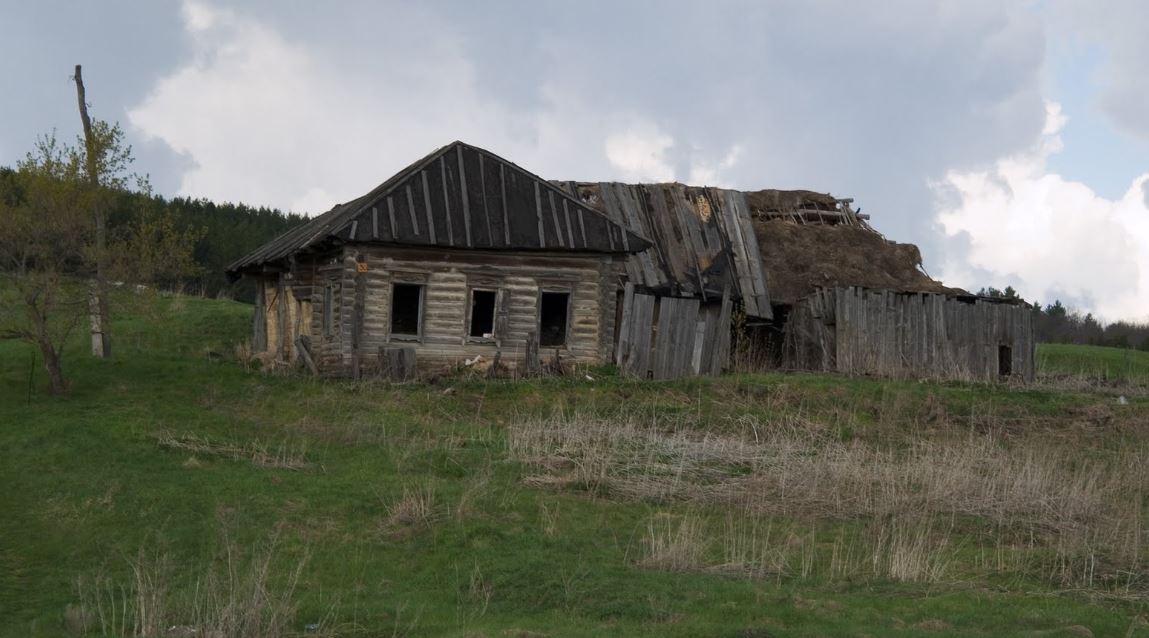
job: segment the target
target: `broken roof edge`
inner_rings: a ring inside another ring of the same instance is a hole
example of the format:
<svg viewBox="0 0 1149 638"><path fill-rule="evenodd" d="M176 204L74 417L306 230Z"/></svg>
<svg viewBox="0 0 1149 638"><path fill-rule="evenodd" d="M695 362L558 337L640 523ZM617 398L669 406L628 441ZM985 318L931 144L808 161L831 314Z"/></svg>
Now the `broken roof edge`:
<svg viewBox="0 0 1149 638"><path fill-rule="evenodd" d="M814 291L799 298L794 302L781 305L795 305L807 300L819 292L827 290L844 290L855 289L865 292L886 292L898 295L929 295L942 296L967 303L980 301L997 305L1005 305L1029 308L1034 308L1033 304L1020 298L1010 298L982 295L971 293L960 288L950 288L940 291L932 291L853 285L834 285L832 286L817 286Z"/></svg>

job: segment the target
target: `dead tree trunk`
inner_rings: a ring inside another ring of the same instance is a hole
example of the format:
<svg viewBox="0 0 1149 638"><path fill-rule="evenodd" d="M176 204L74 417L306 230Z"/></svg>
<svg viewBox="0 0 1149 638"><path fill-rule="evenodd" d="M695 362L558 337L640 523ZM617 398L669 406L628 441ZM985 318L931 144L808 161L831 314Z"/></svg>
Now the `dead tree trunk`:
<svg viewBox="0 0 1149 638"><path fill-rule="evenodd" d="M94 218L96 253L95 276L90 283L89 292L89 317L92 355L101 358L110 357L111 353L105 278L106 240L105 215L99 204L94 203L92 213ZM81 69L81 65L77 64L74 71L74 80L76 85L78 104L83 127L85 144L85 170L90 186L94 190L99 188L99 183L97 155L99 151L93 134L91 120L88 114Z"/></svg>

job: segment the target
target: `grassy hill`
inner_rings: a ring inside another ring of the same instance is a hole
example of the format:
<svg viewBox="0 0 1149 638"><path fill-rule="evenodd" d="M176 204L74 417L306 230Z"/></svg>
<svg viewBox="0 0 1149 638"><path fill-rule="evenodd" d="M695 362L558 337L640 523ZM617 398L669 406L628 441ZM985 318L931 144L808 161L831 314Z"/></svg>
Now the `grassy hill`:
<svg viewBox="0 0 1149 638"><path fill-rule="evenodd" d="M192 625L231 631L220 635L393 636L819 636L824 635L1149 636L1145 493L1149 483L1149 402L1135 391L1126 405L1094 392L778 374L650 383L617 378L607 368L521 383L476 381L461 374L432 384L398 386L316 380L247 370L233 355L249 328L249 308L238 303L179 297L134 299L131 315L115 322L115 360L91 361L77 343L65 363L74 391L59 401L44 396L29 347L0 341L0 636L178 635ZM1108 350L1042 347L1044 365L1064 371L1113 370Z"/></svg>

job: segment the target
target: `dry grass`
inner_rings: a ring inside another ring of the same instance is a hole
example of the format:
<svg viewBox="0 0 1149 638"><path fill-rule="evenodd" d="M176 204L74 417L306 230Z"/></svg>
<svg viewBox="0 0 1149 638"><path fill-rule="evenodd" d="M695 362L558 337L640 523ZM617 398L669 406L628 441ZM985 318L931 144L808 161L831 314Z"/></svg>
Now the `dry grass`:
<svg viewBox="0 0 1149 638"><path fill-rule="evenodd" d="M65 611L66 628L78 635L110 635L137 638L156 638L162 636L209 636L213 638L277 638L290 635L295 613L294 599L296 587L307 561L306 557L299 559L287 573L276 571L278 536L274 536L265 544L245 552L226 539L223 555L199 574L190 600L175 599L170 584L179 577L169 554L153 547L144 547L129 563L131 578L125 584L106 577L77 580L78 603L69 605ZM318 636L329 635L322 624L311 633Z"/></svg>
<svg viewBox="0 0 1149 638"><path fill-rule="evenodd" d="M1145 556L1143 497L1149 484L1149 443L1128 441L1103 449L1084 446L1079 438L1007 435L994 429L891 435L886 442L843 441L834 430L795 418L769 425L745 418L738 434L713 434L707 426L684 418L590 417L560 414L550 419L518 422L507 433L511 454L534 470L525 480L539 486L580 488L622 499L664 503L682 502L792 520L844 522L869 520L865 552L871 559L870 572L901 580L938 580L950 569L949 549L964 530L951 530L953 524L990 527L988 548L999 553L1036 552L1041 573L1067 587L1134 586ZM680 570L696 564L711 550L696 546L701 530L691 523L654 522L647 538L648 564ZM748 565L746 572L794 572L792 556L773 552L751 520L749 530L731 530L722 535L731 555L713 564ZM1017 544L1016 539L1032 539L1027 547ZM935 523L950 520L949 528Z"/></svg>
<svg viewBox="0 0 1149 638"><path fill-rule="evenodd" d="M159 446L164 448L182 450L205 456L212 456L235 460L248 461L259 467L293 470L297 471L310 469L311 466L306 459L306 446L302 444L292 444L286 441L272 447L259 441L240 445L212 440L206 437L188 434L181 435L168 432L161 432L155 436Z"/></svg>
<svg viewBox="0 0 1149 638"><path fill-rule="evenodd" d="M413 529L422 529L430 527L435 517L435 496L433 484L415 488L404 488L401 496L397 499L386 505L387 515L384 520L383 527L388 530Z"/></svg>

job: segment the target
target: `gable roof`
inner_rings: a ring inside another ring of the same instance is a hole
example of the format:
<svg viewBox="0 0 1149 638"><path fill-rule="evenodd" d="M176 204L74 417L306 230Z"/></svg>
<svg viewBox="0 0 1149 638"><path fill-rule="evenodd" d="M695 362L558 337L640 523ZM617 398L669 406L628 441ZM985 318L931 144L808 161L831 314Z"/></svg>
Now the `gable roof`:
<svg viewBox="0 0 1149 638"><path fill-rule="evenodd" d="M650 246L649 242L540 177L484 149L455 141L420 159L363 196L341 205L278 237L229 266L228 273L234 276L255 267L280 261L300 252L356 242L463 249L619 254L639 252Z"/></svg>

